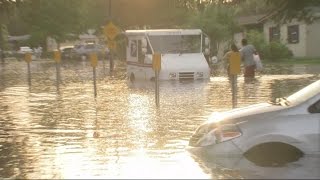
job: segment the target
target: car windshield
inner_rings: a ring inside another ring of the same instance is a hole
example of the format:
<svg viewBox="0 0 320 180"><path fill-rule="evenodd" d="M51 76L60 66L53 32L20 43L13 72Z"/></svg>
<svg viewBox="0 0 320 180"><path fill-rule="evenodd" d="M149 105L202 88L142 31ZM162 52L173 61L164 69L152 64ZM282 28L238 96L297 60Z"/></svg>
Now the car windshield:
<svg viewBox="0 0 320 180"><path fill-rule="evenodd" d="M149 36L150 42L152 47L155 52L164 53L200 53L201 51L201 36L199 35L163 35L159 36Z"/></svg>

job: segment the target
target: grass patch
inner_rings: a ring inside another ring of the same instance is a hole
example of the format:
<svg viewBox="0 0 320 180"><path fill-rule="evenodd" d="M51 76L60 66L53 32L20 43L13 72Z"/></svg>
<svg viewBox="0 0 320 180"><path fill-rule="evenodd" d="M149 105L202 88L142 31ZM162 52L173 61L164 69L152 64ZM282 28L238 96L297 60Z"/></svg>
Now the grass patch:
<svg viewBox="0 0 320 180"><path fill-rule="evenodd" d="M269 64L280 64L278 63L283 64L306 64L304 65L312 64L310 65L315 64L320 65L320 58L293 58L289 59L285 59L269 60L265 60L264 63Z"/></svg>

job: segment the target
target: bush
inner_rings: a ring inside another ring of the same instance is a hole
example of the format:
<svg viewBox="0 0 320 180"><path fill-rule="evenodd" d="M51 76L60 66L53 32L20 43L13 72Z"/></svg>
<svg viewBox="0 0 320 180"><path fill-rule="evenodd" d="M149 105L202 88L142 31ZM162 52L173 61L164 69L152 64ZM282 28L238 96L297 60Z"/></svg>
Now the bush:
<svg viewBox="0 0 320 180"><path fill-rule="evenodd" d="M272 61L278 59L283 59L292 57L293 54L292 53L285 45L279 42L270 42L266 47L264 50L264 54L265 58L272 60Z"/></svg>
<svg viewBox="0 0 320 180"><path fill-rule="evenodd" d="M272 60L289 58L293 56L292 52L283 44L279 42L270 42L269 45L266 41L262 32L260 32L253 30L254 31L249 31L247 34L247 38L249 43L254 45L259 54L262 59L267 59Z"/></svg>
<svg viewBox="0 0 320 180"><path fill-rule="evenodd" d="M256 49L261 57L264 57L264 52L263 54L265 47L266 49L267 43L262 32L257 31L253 30L252 30L248 32L246 36L247 36L247 39L249 43L250 44L254 45Z"/></svg>

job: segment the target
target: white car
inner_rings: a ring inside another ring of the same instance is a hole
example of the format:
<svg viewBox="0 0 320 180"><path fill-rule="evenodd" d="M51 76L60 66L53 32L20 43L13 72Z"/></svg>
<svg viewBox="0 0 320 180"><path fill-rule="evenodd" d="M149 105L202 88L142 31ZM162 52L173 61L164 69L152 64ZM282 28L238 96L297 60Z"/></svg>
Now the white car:
<svg viewBox="0 0 320 180"><path fill-rule="evenodd" d="M204 149L208 154L224 157L243 155L254 150L266 148L262 152L276 154L283 156L293 149L297 150L302 154L320 154L320 79L297 92L286 98L277 98L275 102L264 103L253 105L247 107L234 109L226 112L214 113L210 116L208 121L200 126L192 136L189 142L189 148L199 148Z"/></svg>
<svg viewBox="0 0 320 180"><path fill-rule="evenodd" d="M33 50L31 48L27 46L23 46L22 48L21 46L17 53L19 54L32 53L33 53Z"/></svg>

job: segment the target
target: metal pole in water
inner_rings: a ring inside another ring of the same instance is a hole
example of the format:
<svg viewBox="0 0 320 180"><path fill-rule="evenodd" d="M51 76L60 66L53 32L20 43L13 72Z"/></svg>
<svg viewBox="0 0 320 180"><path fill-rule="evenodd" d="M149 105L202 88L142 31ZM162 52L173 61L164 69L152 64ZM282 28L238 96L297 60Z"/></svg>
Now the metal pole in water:
<svg viewBox="0 0 320 180"><path fill-rule="evenodd" d="M27 53L24 55L24 59L27 63L28 75L28 85L31 86L31 76L30 63L32 60L32 54L31 53Z"/></svg>
<svg viewBox="0 0 320 180"><path fill-rule="evenodd" d="M54 51L54 59L56 63L56 83L57 89L59 88L60 78L60 67L61 59L61 55L60 51Z"/></svg>
<svg viewBox="0 0 320 180"><path fill-rule="evenodd" d="M93 72L94 86L94 97L98 96L97 95L96 81L96 69L97 68L93 67Z"/></svg>
<svg viewBox="0 0 320 180"><path fill-rule="evenodd" d="M57 61L56 63L56 86L59 87L60 79L60 65Z"/></svg>
<svg viewBox="0 0 320 180"><path fill-rule="evenodd" d="M114 75L113 74L114 64L113 58L113 54L110 50L110 60L109 64L110 68L110 76Z"/></svg>
<svg viewBox="0 0 320 180"><path fill-rule="evenodd" d="M159 99L159 73L161 69L161 54L159 53L154 53L152 57L152 67L155 73L155 94L156 106L158 107L160 106Z"/></svg>
<svg viewBox="0 0 320 180"><path fill-rule="evenodd" d="M160 106L159 101L159 71L156 70L155 73L155 92L156 106L159 107Z"/></svg>
<svg viewBox="0 0 320 180"><path fill-rule="evenodd" d="M237 104L237 75L232 75L231 79L232 87L232 108L236 108Z"/></svg>
<svg viewBox="0 0 320 180"><path fill-rule="evenodd" d="M91 65L93 68L93 75L94 85L93 83L94 87L94 97L98 96L97 95L96 80L96 67L98 63L98 59L96 54L95 53L91 53L93 54L90 54L90 59Z"/></svg>
<svg viewBox="0 0 320 180"><path fill-rule="evenodd" d="M31 73L30 66L30 62L27 62L28 76L28 85L31 86Z"/></svg>

